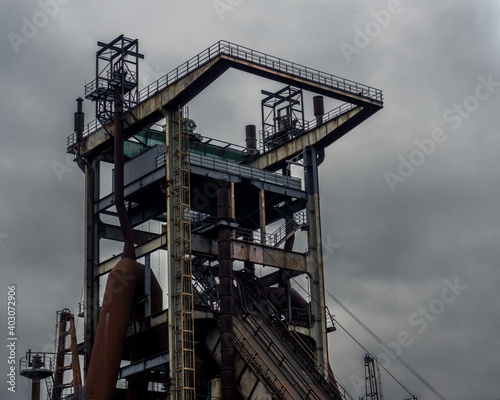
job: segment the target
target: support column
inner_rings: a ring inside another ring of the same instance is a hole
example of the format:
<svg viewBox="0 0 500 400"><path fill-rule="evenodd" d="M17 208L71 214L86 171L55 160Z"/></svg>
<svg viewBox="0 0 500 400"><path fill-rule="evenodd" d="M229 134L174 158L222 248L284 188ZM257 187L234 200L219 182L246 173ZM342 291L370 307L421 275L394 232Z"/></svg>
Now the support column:
<svg viewBox="0 0 500 400"><path fill-rule="evenodd" d="M32 379L32 394L31 399L34 400L40 400L40 379L36 378L34 379Z"/></svg>
<svg viewBox="0 0 500 400"><path fill-rule="evenodd" d="M313 320L313 325L311 328L311 335L317 344L316 353L318 359L322 361L325 368L323 372L326 378L328 375L328 366L329 364L327 334L327 328L325 310L325 300L324 277L322 247L321 224L319 190L319 186L316 149L308 146L304 148L304 169L306 190L308 197L307 205L306 209L307 213L307 220L309 225L308 236L307 270L311 280L311 308Z"/></svg>
<svg viewBox="0 0 500 400"><path fill-rule="evenodd" d="M221 365L222 395L223 399L228 400L234 399L235 391L235 357L234 342L233 319L233 265L231 255L231 228L226 225L221 225L218 232L219 269L220 289L220 305L219 318L221 345ZM230 194L228 189L220 188L217 193L217 215L220 221L229 222L231 217L230 200Z"/></svg>
<svg viewBox="0 0 500 400"><path fill-rule="evenodd" d="M149 253L145 255L145 274L144 278L145 282L145 317L151 316L151 254Z"/></svg>
<svg viewBox="0 0 500 400"><path fill-rule="evenodd" d="M259 194L259 210L260 224L261 238L261 242L262 244L266 244L266 222L265 201L265 191L264 189L260 189Z"/></svg>
<svg viewBox="0 0 500 400"><path fill-rule="evenodd" d="M84 336L84 345L85 349L84 360L84 370L85 378L90 361L90 357L95 337L99 315L99 277L97 269L97 265L99 261L99 244L97 222L98 224L98 215L96 215L96 204L99 198L99 182L100 176L98 159L89 160L85 168L85 253L84 278L85 282L84 299L84 323L85 327Z"/></svg>

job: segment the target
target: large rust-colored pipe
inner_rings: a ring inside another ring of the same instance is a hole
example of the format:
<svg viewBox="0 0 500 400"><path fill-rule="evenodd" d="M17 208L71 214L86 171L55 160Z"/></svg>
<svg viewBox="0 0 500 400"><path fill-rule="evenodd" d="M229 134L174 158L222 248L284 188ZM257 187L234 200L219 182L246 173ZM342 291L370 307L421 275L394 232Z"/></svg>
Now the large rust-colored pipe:
<svg viewBox="0 0 500 400"><path fill-rule="evenodd" d="M144 266L136 261L132 229L124 202L124 167L123 136L122 105L119 99L119 89L117 89L115 98L114 125L114 154L115 164L114 187L114 200L124 238L124 248L122 258L109 274L105 291L87 376L86 385L89 400L113 400L121 361L123 354L128 326L137 289L144 285ZM153 313L162 309L162 290L155 277L151 274L151 300Z"/></svg>
<svg viewBox="0 0 500 400"><path fill-rule="evenodd" d="M220 302L219 319L221 343L221 371L222 391L223 399L228 400L234 399L235 389L235 364L233 318L233 277L231 253L231 230L229 226L225 225L221 225L218 232L219 271L220 287L220 292L219 296ZM230 194L229 190L225 188L220 188L217 193L217 216L222 221L228 221L231 219L230 198Z"/></svg>
<svg viewBox="0 0 500 400"><path fill-rule="evenodd" d="M131 312L136 292L144 283L144 266L136 261L129 258L122 258L109 274L106 286L94 344L87 376L86 386L89 400L113 400L119 371L124 348L127 330L130 320ZM156 279L152 279L152 292L161 294L161 289ZM161 305L155 304L154 310L161 309Z"/></svg>

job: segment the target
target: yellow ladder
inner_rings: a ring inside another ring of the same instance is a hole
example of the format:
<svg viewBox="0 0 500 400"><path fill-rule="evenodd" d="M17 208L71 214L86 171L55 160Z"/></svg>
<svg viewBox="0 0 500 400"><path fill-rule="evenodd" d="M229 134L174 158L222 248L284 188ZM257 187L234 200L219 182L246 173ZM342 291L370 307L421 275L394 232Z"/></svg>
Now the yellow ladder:
<svg viewBox="0 0 500 400"><path fill-rule="evenodd" d="M173 253L171 259L173 263L170 277L174 279L174 284L170 286L174 291L171 298L173 303L168 306L172 307L174 348L170 350L174 352L173 380L172 395L175 400L195 400L195 392L194 315L191 246L191 223L189 149L188 111L179 110L174 113L172 139L170 144L172 148L172 155L171 165L172 169L171 196L173 216Z"/></svg>

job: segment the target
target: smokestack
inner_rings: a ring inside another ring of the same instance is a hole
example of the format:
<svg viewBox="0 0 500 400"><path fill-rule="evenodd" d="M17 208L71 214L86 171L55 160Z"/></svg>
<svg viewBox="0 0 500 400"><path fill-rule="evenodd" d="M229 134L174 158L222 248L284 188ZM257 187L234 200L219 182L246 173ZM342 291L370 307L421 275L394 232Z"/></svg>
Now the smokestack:
<svg viewBox="0 0 500 400"><path fill-rule="evenodd" d="M254 125L248 125L245 127L246 137L246 144L247 152L254 152L251 150L255 150L257 149L257 145L256 126Z"/></svg>
<svg viewBox="0 0 500 400"><path fill-rule="evenodd" d="M77 112L74 113L74 131L76 134L76 140L77 144L82 142L84 126L84 114L82 110L82 106L83 100L80 96L76 101L77 101Z"/></svg>
<svg viewBox="0 0 500 400"><path fill-rule="evenodd" d="M314 96L313 99L313 104L314 114L316 118L316 121L317 125L322 124L323 122L324 109L324 105L323 96Z"/></svg>

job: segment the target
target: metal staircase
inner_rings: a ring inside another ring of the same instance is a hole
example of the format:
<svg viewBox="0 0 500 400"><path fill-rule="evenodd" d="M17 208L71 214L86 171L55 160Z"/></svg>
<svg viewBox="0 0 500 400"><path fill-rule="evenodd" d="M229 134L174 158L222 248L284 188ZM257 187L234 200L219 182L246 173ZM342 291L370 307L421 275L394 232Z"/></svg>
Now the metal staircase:
<svg viewBox="0 0 500 400"><path fill-rule="evenodd" d="M273 346L265 329L262 328L262 322L269 328L268 332L273 332L280 342L285 345L289 352L294 357L299 361L299 365L306 368L306 373L312 377L315 383L314 386L307 382L301 382L309 389L318 392L316 385L319 385L324 392L327 393L330 399L341 399L343 398L336 386L332 381L333 375L330 380L325 379L325 370L328 375L329 368L321 363L307 345L286 321L280 318L280 314L276 311L270 303L266 301L257 301L255 298L255 291L251 289L251 285L245 285L246 292L251 294L253 298L253 306L259 306L261 315L263 321L259 320L249 311L242 319L252 326L255 331L261 338L267 346ZM323 398L317 397L313 394L308 394L309 398ZM287 366L281 361L280 359L280 365Z"/></svg>
<svg viewBox="0 0 500 400"><path fill-rule="evenodd" d="M298 231L298 230L303 229L307 226L307 215L305 211L295 213L291 219L287 221L274 232L268 235L267 240L267 244L274 247L277 247L283 243Z"/></svg>
<svg viewBox="0 0 500 400"><path fill-rule="evenodd" d="M241 288L237 302L240 307L240 316L234 319L235 348L255 374L264 384L269 391L276 399L339 399L352 398L346 391L342 395L333 382L326 380L323 374L326 367L321 365L312 352L296 333L290 331L291 328L277 317L277 311L273 312L270 304L254 301L247 305L248 296L244 296ZM216 283L209 273L203 273L200 265L195 264L193 271L195 282L194 286L196 290L205 300L206 304L216 304L215 289ZM245 293L253 286L238 280L238 288L245 287ZM260 318L254 315L257 308ZM264 324L272 329L264 329Z"/></svg>

